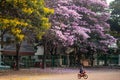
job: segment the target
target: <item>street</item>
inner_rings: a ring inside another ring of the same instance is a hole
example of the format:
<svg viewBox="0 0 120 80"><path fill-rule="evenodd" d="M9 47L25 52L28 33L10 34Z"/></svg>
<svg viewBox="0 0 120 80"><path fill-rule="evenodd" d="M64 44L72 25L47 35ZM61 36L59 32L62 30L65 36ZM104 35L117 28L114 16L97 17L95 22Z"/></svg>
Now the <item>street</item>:
<svg viewBox="0 0 120 80"><path fill-rule="evenodd" d="M14 71L10 72L10 71L3 74L0 74L0 80L84 80L83 78L79 79L77 77L78 69L72 69L74 70L70 69L64 69L66 70L62 69L47 69L41 72L41 70L37 69L39 70L35 69L36 70L32 69L32 70L30 69L28 70L18 71ZM86 70L88 77L88 79L86 80L120 80L120 69L88 69Z"/></svg>

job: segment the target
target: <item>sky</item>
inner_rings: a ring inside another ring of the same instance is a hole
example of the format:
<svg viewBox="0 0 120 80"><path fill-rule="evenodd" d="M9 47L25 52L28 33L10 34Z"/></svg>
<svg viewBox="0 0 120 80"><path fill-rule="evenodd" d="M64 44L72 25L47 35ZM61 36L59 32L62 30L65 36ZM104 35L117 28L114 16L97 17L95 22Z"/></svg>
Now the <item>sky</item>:
<svg viewBox="0 0 120 80"><path fill-rule="evenodd" d="M112 1L115 1L113 0L106 0L108 4Z"/></svg>

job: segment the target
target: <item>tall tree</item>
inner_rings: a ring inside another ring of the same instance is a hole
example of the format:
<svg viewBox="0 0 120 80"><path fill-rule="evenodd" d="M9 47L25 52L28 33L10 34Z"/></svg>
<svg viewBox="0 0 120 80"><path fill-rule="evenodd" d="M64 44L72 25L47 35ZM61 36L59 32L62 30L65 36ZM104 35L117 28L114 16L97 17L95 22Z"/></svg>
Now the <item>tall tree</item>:
<svg viewBox="0 0 120 80"><path fill-rule="evenodd" d="M89 40L95 41L95 40L99 42L100 43L105 43L106 46L111 43L117 41L113 37L108 34L107 34L109 30L110 27L107 21L109 19L110 15L106 8L108 8L107 3L101 0L94 1L92 0L59 0L58 1L54 1L55 3L49 6L54 7L55 11L54 17L53 15L51 19L52 23L52 28L50 30L50 34L48 31L49 35L54 35L53 37L59 42L60 42L64 45L72 45L76 43L74 42L80 43L85 42L87 41L89 37Z"/></svg>
<svg viewBox="0 0 120 80"><path fill-rule="evenodd" d="M108 6L104 0L53 0L55 1L51 3L48 1L50 0L46 0L46 2L50 3L49 5L49 7L53 7L55 10L55 12L51 19L52 23L52 27L46 35L47 40L53 40L53 42L57 44L61 44L65 46L71 46L75 45L80 48L78 49L82 52L85 52L92 51L88 53L93 53L97 49L101 50L105 52L107 51L108 45L112 44L112 43L116 42L116 39L107 32L110 30L110 27L107 21L109 19L110 15L108 11L107 10ZM89 47L89 51L88 49Z"/></svg>
<svg viewBox="0 0 120 80"><path fill-rule="evenodd" d="M49 29L51 24L50 25L49 18L48 20L50 14L55 12L54 11L53 9L50 9L46 7L45 6L44 0L0 0L0 27L1 33L2 31L1 37L3 36L5 32L14 36L16 43L16 60L17 66L16 68L18 71L19 67L18 63L19 61L19 55L20 45L22 41L26 38L28 38L28 34L29 35L33 37L32 35L37 36L40 40L42 36L42 35Z"/></svg>

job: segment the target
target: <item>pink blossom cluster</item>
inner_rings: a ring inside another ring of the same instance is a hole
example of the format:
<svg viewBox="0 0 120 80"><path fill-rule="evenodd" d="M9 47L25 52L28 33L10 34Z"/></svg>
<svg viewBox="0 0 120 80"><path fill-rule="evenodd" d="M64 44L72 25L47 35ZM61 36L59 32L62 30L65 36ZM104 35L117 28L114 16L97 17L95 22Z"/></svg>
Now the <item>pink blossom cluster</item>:
<svg viewBox="0 0 120 80"><path fill-rule="evenodd" d="M106 31L108 32L110 27L108 23L106 21L109 19L110 15L106 10L107 7L108 9L108 6L104 0L56 0L55 4L54 5L55 12L51 19L52 24L51 33L55 33L55 38L58 41L62 42L63 45L67 46L75 44L74 42L83 42L87 41L86 45L91 45L91 47L95 47L94 48L99 45L99 47L106 49L105 47L109 44L112 43L116 42L116 39L113 37L107 34L106 35ZM100 45L98 44L104 44L104 46ZM92 44L87 44L90 42ZM85 44L80 44L83 45Z"/></svg>

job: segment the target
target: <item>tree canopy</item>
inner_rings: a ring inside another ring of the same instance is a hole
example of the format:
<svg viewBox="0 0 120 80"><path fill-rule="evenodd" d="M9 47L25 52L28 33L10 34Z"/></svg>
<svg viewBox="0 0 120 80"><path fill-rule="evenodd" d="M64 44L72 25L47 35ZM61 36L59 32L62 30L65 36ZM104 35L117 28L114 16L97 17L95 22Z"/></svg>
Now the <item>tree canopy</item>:
<svg viewBox="0 0 120 80"><path fill-rule="evenodd" d="M41 38L41 37L48 28L49 30L51 23L50 25L49 19L49 15L52 13L54 13L54 10L46 7L45 6L44 0L0 0L0 30L3 32L8 32L12 34L18 41L20 41L24 39L25 35L29 34L25 32L29 32L31 31L40 38Z"/></svg>
<svg viewBox="0 0 120 80"><path fill-rule="evenodd" d="M110 21L111 29L120 33L120 0L116 0L110 3L111 17Z"/></svg>
<svg viewBox="0 0 120 80"><path fill-rule="evenodd" d="M108 6L105 1L101 0L55 0L50 4L49 0L47 0L49 4L48 4L49 6L54 8L55 10L55 12L51 19L52 23L52 27L48 33L47 39L48 38L52 39L51 38L51 37L54 38L54 43L61 43L65 46L77 45L81 47L80 49L85 52L85 47L82 47L85 45L91 47L92 47L106 51L106 49L108 46L109 45L115 42L116 42L116 40L113 36L109 35L108 31L110 30L110 26L107 22L108 18L109 20L110 14L107 10ZM52 36L49 36L50 35Z"/></svg>

